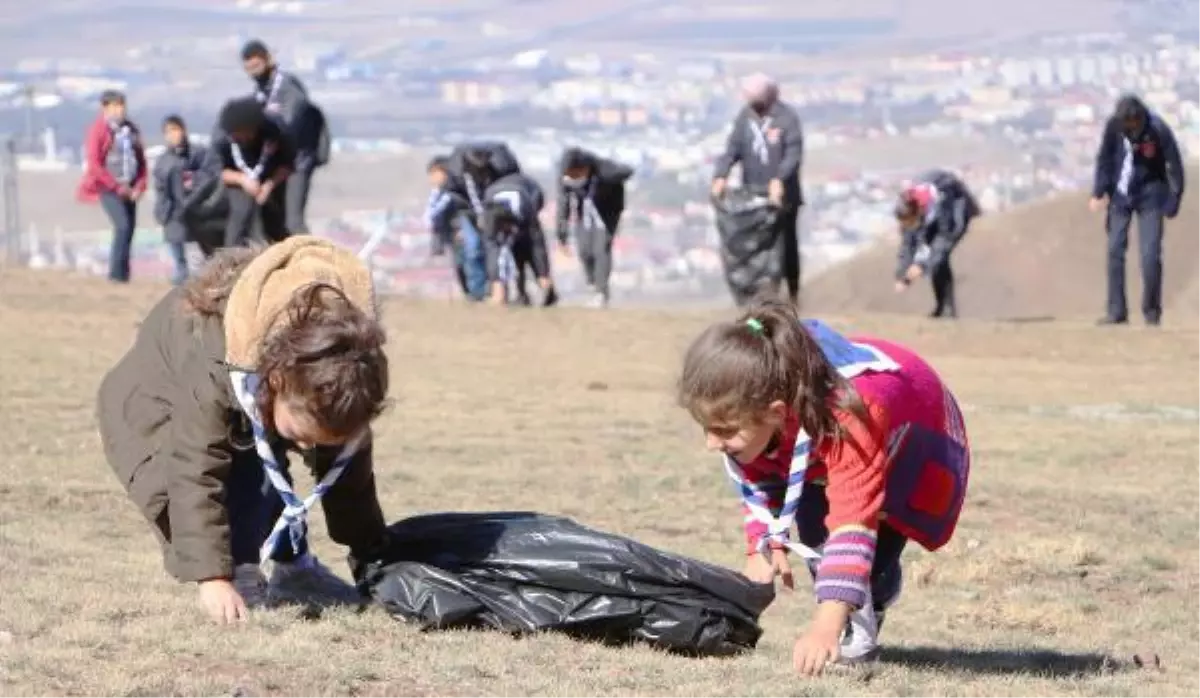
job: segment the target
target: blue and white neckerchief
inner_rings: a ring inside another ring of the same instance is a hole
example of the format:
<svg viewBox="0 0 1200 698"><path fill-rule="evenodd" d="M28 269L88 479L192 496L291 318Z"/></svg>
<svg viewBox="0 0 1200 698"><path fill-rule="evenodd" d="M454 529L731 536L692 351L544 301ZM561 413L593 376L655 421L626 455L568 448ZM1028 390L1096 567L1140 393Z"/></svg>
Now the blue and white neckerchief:
<svg viewBox="0 0 1200 698"><path fill-rule="evenodd" d="M811 560L820 559L821 554L806 546L790 541L790 531L795 521L811 454L812 440L802 427L798 431L792 454L783 502L777 517L772 513L768 494L758 485L747 481L743 468L732 458L725 456L724 463L727 474L737 487L749 513L747 518L766 524L769 532L757 542L757 550L765 555L774 543ZM896 362L875 347L850 341L820 321L804 320L803 325L841 376L848 380L867 372L895 371L900 368Z"/></svg>
<svg viewBox="0 0 1200 698"><path fill-rule="evenodd" d="M605 228L604 220L594 202L596 191L598 187L598 177L593 175L585 179L576 179L564 178L564 183L574 195L579 222L581 227L588 230L596 230Z"/></svg>
<svg viewBox="0 0 1200 698"><path fill-rule="evenodd" d="M273 75L269 90L263 90L260 86L255 93L255 98L261 103L265 105L270 105L275 99L282 84L283 74L276 66L273 70Z"/></svg>
<svg viewBox="0 0 1200 698"><path fill-rule="evenodd" d="M235 164L244 175L255 181L259 181L264 171L270 154L265 143L261 149L259 159L253 167L249 166L238 143L230 138L230 151Z"/></svg>
<svg viewBox="0 0 1200 698"><path fill-rule="evenodd" d="M754 152L763 164L769 163L769 151L766 134L771 126L771 117L763 117L761 122L753 118L748 118L746 122L749 129L753 143L753 148Z"/></svg>
<svg viewBox="0 0 1200 698"><path fill-rule="evenodd" d="M519 220L523 221L525 217L522 212L523 210L523 201L520 190L507 190L493 193L490 198L493 201L501 203Z"/></svg>
<svg viewBox="0 0 1200 698"><path fill-rule="evenodd" d="M483 213L483 202L480 190L477 184L469 174L464 174L463 178L466 191L471 206L477 215Z"/></svg>
<svg viewBox="0 0 1200 698"><path fill-rule="evenodd" d="M505 235L499 252L498 265L499 278L506 286L512 281L516 274L516 263L512 251L513 235ZM491 201L502 203L509 209L517 220L524 222L526 218L523 214L523 200L520 190L507 190L494 193L490 196Z"/></svg>
<svg viewBox="0 0 1200 698"><path fill-rule="evenodd" d="M500 281L507 287L512 282L515 277L517 272L515 259L512 252L510 239L501 248L498 260L498 273Z"/></svg>
<svg viewBox="0 0 1200 698"><path fill-rule="evenodd" d="M119 150L120 166L120 178L123 183L127 184L131 182L136 174L137 165L134 144L135 139L131 126L127 123L121 123L111 127L113 132L114 140Z"/></svg>
<svg viewBox="0 0 1200 698"><path fill-rule="evenodd" d="M256 374L231 369L230 376L236 399L251 425L255 448L268 478L285 504L283 512L276 521L270 533L260 549L260 562L265 564L275 551L284 530L288 531L292 550L298 553L306 532L306 524L308 512L336 482L348 465L367 435L365 430L346 443L325 476L318 482L310 495L302 500L296 495L276 457L275 453L270 444L255 399L259 379Z"/></svg>
<svg viewBox="0 0 1200 698"><path fill-rule="evenodd" d="M1123 196L1128 196L1130 186L1134 172L1134 145L1132 139L1126 136L1122 136L1123 150L1123 157L1116 187L1116 190Z"/></svg>

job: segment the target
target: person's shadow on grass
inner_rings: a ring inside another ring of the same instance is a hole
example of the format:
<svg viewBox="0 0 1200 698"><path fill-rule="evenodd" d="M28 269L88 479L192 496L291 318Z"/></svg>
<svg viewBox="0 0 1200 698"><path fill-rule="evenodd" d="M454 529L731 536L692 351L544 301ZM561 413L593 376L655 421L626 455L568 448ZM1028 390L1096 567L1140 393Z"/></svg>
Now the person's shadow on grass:
<svg viewBox="0 0 1200 698"><path fill-rule="evenodd" d="M1069 678L1107 673L1132 668L1132 663L1122 661L1108 655L1092 653L1065 653L1051 650L953 649L920 646L908 647L892 647L881 648L880 660L885 663L902 665L912 668L924 668L942 670L958 670L983 674L1003 675L1035 673L1055 678Z"/></svg>

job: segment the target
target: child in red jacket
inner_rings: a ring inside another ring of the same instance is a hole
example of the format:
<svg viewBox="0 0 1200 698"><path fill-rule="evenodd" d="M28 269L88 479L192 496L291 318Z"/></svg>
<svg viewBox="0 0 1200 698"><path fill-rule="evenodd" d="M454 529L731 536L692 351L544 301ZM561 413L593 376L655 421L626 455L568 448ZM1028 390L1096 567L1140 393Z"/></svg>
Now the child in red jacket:
<svg viewBox="0 0 1200 698"><path fill-rule="evenodd" d="M132 242L136 225L136 206L147 187L147 165L140 131L127 117L125 96L120 92L107 89L101 96L101 112L88 130L85 139L86 168L77 193L79 200L90 203L98 201L113 225L114 230L110 254L109 279L115 283L129 282Z"/></svg>
<svg viewBox="0 0 1200 698"><path fill-rule="evenodd" d="M909 349L877 338L845 338L818 321L801 321L791 306L777 300L758 301L738 321L715 324L694 341L686 355L679 385L680 402L704 428L708 448L724 454L726 470L742 491L749 550L745 574L756 581L772 584L777 576L792 587L789 550L806 557L819 605L810 628L797 642L794 653L796 668L804 674L817 674L828 664L861 661L876 657L878 632L887 608L898 598L901 587L900 553L910 539L932 552L949 541L961 512L969 470L969 447L960 409L933 369ZM800 543L789 540L795 524Z"/></svg>

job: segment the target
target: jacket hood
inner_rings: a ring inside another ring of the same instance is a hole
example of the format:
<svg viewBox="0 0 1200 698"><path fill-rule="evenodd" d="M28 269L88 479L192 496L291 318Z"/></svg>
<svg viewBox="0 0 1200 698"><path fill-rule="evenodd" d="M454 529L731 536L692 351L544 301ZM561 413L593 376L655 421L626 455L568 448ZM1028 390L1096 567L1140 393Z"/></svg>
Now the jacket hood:
<svg viewBox="0 0 1200 698"><path fill-rule="evenodd" d="M230 293L224 316L226 362L233 367L253 371L258 366L262 344L266 337L286 319L283 312L296 292L314 283L328 284L342 292L355 306L372 315L376 314L374 291L370 270L355 254L326 240L312 236L293 236L268 248L250 262L239 276Z"/></svg>

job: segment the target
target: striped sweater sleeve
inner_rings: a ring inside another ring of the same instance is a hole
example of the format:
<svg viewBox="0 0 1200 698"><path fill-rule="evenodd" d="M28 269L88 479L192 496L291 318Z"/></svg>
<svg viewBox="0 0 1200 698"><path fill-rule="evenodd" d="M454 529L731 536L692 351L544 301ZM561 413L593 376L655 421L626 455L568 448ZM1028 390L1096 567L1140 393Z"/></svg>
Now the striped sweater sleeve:
<svg viewBox="0 0 1200 698"><path fill-rule="evenodd" d="M884 497L887 448L882 427L886 422L880 410L871 405L869 411L871 424L867 425L852 417L838 418L849 435L831 446L826 459L827 469L826 493L830 509L825 523L830 532L817 570L815 590L819 602L841 601L857 609L865 605L869 595L871 570L875 557L877 533Z"/></svg>

